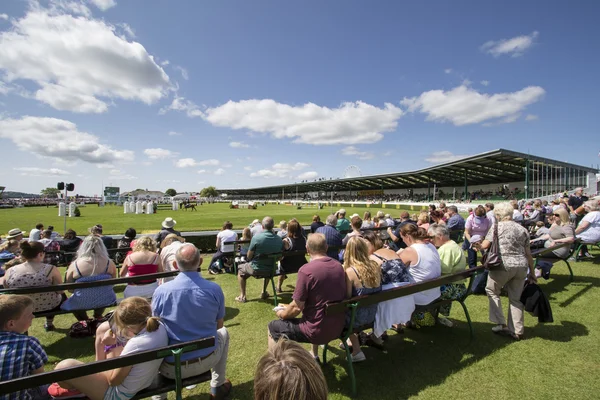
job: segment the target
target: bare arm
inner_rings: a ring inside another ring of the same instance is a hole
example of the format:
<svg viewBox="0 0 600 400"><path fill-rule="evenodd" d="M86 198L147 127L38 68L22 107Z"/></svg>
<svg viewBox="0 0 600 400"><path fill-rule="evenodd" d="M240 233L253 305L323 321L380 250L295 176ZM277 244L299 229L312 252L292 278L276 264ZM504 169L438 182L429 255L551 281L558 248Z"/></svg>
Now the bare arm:
<svg viewBox="0 0 600 400"><path fill-rule="evenodd" d="M408 247L398 254L403 263L408 266L416 264L418 260L418 256L415 250L409 247Z"/></svg>
<svg viewBox="0 0 600 400"><path fill-rule="evenodd" d="M133 366L131 365L120 368L115 369L108 372L109 377L108 378L109 385L114 387L119 385L123 383L123 382L129 374Z"/></svg>
<svg viewBox="0 0 600 400"><path fill-rule="evenodd" d="M277 312L277 316L281 319L290 319L294 318L300 314L304 308L305 304L304 302L294 300L289 304L284 309Z"/></svg>
<svg viewBox="0 0 600 400"><path fill-rule="evenodd" d="M575 231L575 234L579 234L584 231L589 227L590 223L587 221L582 220L579 225Z"/></svg>

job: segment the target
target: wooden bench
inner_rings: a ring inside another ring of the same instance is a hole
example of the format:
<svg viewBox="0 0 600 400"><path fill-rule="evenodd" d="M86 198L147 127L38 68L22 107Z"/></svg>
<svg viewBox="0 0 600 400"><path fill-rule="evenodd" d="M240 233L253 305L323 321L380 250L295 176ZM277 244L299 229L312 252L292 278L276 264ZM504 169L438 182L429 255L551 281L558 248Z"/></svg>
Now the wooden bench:
<svg viewBox="0 0 600 400"><path fill-rule="evenodd" d="M326 306L326 314L331 315L344 314L350 311L350 322L348 326L344 328L339 338L344 345L348 367L348 374L351 379L352 393L356 396L356 380L354 372L351 354L347 341L350 335L373 327L373 325L363 326L357 328L353 328L357 309L363 307L375 305L385 301L391 300L438 287L471 277L470 287L472 283L474 275L484 270L483 265L475 268L469 269L453 274L443 276L439 278L418 283L411 284L388 290L383 291L368 295L358 296L335 303L331 303ZM469 314L464 301L468 295L466 295L460 300L452 300L459 301L465 312L471 333L471 340L473 337L473 329ZM424 307L437 307L451 301L441 300L437 300ZM327 355L328 345L326 344L323 351L323 363L327 363Z"/></svg>
<svg viewBox="0 0 600 400"><path fill-rule="evenodd" d="M170 356L174 356L175 372L175 379L171 380L161 376L156 384L137 393L132 399L140 399L150 397L154 395L175 391L177 400L182 400L182 387L205 382L211 380L211 371L190 378L182 379L181 374L181 355L187 352L209 348L215 345L215 337L209 337L151 350L139 352L134 354L122 356L107 360L92 362L82 365L0 382L0 393L5 394L39 386L72 379L105 371L164 358Z"/></svg>
<svg viewBox="0 0 600 400"><path fill-rule="evenodd" d="M570 279L571 283L574 279L573 271L569 262L569 258L571 258L578 247L576 242L572 243L560 243L557 245L547 248L535 249L531 251L532 256L534 259L534 268L537 267L539 261L544 261L549 262L553 264L559 261L563 261L567 265L570 275ZM553 257L543 257L551 254L555 250L563 248L569 246L571 249L567 256L561 258Z"/></svg>
<svg viewBox="0 0 600 400"><path fill-rule="evenodd" d="M91 288L111 285L111 286L163 278L176 276L180 271L169 271L157 273L130 277L116 278L91 282L71 283L66 283L58 285L33 287L9 288L0 289L0 295L5 294L21 294L23 295L41 293L65 291L73 291L77 289ZM53 310L49 311L42 311L34 313L35 317L49 317L57 315L73 313L73 310L68 311L62 310ZM109 307L116 306L116 303L104 306Z"/></svg>

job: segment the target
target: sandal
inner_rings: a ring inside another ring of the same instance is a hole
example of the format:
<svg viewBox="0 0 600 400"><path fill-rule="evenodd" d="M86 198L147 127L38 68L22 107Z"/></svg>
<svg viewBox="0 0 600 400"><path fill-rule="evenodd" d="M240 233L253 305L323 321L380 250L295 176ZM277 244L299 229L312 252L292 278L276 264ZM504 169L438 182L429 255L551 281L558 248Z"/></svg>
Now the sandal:
<svg viewBox="0 0 600 400"><path fill-rule="evenodd" d="M263 292L260 297L263 301L264 300L268 299L270 295L269 294L268 292Z"/></svg>
<svg viewBox="0 0 600 400"><path fill-rule="evenodd" d="M283 293L283 290L281 288L277 288L276 291L278 293Z"/></svg>
<svg viewBox="0 0 600 400"><path fill-rule="evenodd" d="M236 301L240 303L244 303L246 302L246 298L240 295L235 298L235 302Z"/></svg>

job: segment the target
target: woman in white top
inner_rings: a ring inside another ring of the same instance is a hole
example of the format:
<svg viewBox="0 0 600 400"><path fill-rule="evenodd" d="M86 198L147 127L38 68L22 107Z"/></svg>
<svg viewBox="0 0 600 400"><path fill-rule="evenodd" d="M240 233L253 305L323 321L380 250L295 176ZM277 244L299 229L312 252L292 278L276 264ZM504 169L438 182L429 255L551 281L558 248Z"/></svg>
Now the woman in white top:
<svg viewBox="0 0 600 400"><path fill-rule="evenodd" d="M121 302L115 310L113 320L118 333L108 329L102 340L103 344L108 347L115 346L117 339L117 335L128 339L124 347L115 347L111 349L112 356L124 355L163 347L168 345L168 335L158 317L152 317L152 312L150 304L146 299L139 297L129 297ZM127 399L133 397L136 393L149 386L158 374L159 368L163 360L158 359L142 363L123 367L61 382L51 385L48 391L52 395L60 393L61 389L74 389L80 391L92 400L115 399ZM83 362L73 359L62 360L55 369L61 369L83 365Z"/></svg>
<svg viewBox="0 0 600 400"><path fill-rule="evenodd" d="M600 201L596 200L591 200L584 203L584 209L587 213L583 218L575 231L576 238L585 243L596 243L600 242ZM583 245L579 256L590 256L587 249L587 246Z"/></svg>
<svg viewBox="0 0 600 400"><path fill-rule="evenodd" d="M404 264L409 267L409 273L417 283L437 278L441 276L441 263L438 251L435 246L428 242L428 236L427 231L412 224L405 224L400 230L401 237L407 245L407 249L400 249L397 253ZM414 294L415 304L420 305L425 305L430 303L440 297L440 288L434 288Z"/></svg>

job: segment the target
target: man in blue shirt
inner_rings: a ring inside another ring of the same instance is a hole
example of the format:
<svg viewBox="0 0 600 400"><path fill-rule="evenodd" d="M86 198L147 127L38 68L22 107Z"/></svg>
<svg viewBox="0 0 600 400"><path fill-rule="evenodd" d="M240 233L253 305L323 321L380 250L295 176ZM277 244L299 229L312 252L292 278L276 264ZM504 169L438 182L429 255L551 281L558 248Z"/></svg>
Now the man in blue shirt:
<svg viewBox="0 0 600 400"><path fill-rule="evenodd" d="M249 262L238 265L238 280L240 284L241 294L234 300L244 303L246 300L246 282L248 278L252 276L260 277L267 276L264 280L261 299L266 299L269 295L266 289L269 281L269 277L274 273L274 264L275 260L271 257L261 257L264 255L279 253L283 250L283 239L273 232L274 224L273 218L267 216L263 218L262 223L263 231L252 237L246 258Z"/></svg>
<svg viewBox="0 0 600 400"><path fill-rule="evenodd" d="M459 214L456 206L450 206L447 208L448 212L449 218L446 223L446 227L450 232L450 238L455 241L458 240L461 235L461 231L464 231L465 227L465 221L463 217Z"/></svg>
<svg viewBox="0 0 600 400"><path fill-rule="evenodd" d="M335 260L339 260L338 254L342 245L342 237L336 228L337 222L337 218L335 214L332 214L327 217L326 221L326 225L321 227L316 230L316 233L321 233L325 236L328 249L327 251L327 255Z"/></svg>
<svg viewBox="0 0 600 400"><path fill-rule="evenodd" d="M227 329L223 325L225 310L225 304L223 291L218 284L203 279L197 271L202 261L199 250L192 244L187 243L181 246L175 254L175 263L180 272L175 279L158 287L154 293L152 303L153 315L160 317L167 331L169 339L169 344L176 344L208 337L215 337L216 345L212 347L182 354L181 374L183 378L199 375L212 369L211 392L211 399L222 399L229 395L231 388L231 383L226 377L226 368L229 345L229 337ZM173 357L167 357L160 367L161 374L170 379L175 379L175 367L173 363Z"/></svg>

